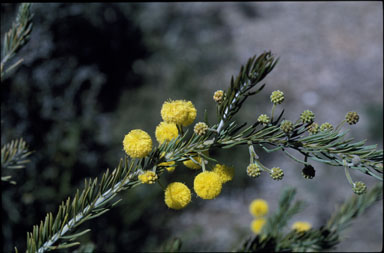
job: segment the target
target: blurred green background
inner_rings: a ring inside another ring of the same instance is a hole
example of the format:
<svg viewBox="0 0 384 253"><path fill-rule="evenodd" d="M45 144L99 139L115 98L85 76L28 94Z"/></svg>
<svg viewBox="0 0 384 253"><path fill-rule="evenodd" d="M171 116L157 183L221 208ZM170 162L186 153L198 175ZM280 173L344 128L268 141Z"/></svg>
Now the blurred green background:
<svg viewBox="0 0 384 253"><path fill-rule="evenodd" d="M318 122L328 121L335 125L343 119L346 112L354 110L360 114L361 122L351 128L351 133L357 140L366 139L368 144L377 144L382 148L383 41L382 6L379 2L301 3L193 3L38 3L31 5L34 14L31 41L17 55L24 58L24 64L1 83L1 145L22 136L34 152L26 169L11 173L18 185L2 184L2 252L10 252L16 246L21 250L25 249L26 233L49 212L56 212L58 205L82 186L84 178L100 176L107 168L114 168L123 155L122 140L125 134L136 127L145 130L154 138L154 130L161 120L160 107L167 98L192 100L198 111L196 122L203 120L204 109L208 110L209 122L216 123L215 107L212 97L214 90L227 88L231 76L236 74L249 57L270 50L281 60L266 79L267 85L261 94L249 99L236 118L240 122L254 122L259 114L270 112L269 94L278 88L286 93L286 118L295 120L304 109L314 110ZM278 154L262 154L261 159L267 167L281 166L287 174L282 182L274 182L265 176L255 180L248 178L244 172L249 160L246 146L227 151L214 151L210 154L222 162L236 167L235 181L226 184L220 197L209 202L194 198L187 209L178 212L170 210L164 204L161 188L155 185L139 187L121 194L122 201L118 207L83 226L93 231L80 239L83 244L100 252L161 251L163 244L173 237L181 237L184 251L229 251L250 233L249 224L252 219L247 208L252 199L260 197L269 201L272 211L282 190L288 186L298 187L298 197L308 202L308 207L300 218L308 220L315 226L321 226L338 205L353 194L341 169L315 164L318 176L310 182L301 178L301 166ZM344 251L374 251L382 248L382 201L346 232L349 237L339 248ZM18 4L1 3L1 37L8 30L15 16ZM180 166L174 175L163 177L163 183L171 182L178 178L186 178L190 186L195 172ZM368 188L377 181L354 172L353 177L367 182Z"/></svg>

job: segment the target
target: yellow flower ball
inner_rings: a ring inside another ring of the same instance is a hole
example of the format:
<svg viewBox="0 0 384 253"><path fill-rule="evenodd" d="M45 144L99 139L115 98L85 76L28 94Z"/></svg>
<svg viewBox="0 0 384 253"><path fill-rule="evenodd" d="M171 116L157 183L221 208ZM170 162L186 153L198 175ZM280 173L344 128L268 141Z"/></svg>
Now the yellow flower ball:
<svg viewBox="0 0 384 253"><path fill-rule="evenodd" d="M175 170L176 166L176 165L175 161L171 161L167 162L163 162L157 165L160 167L166 167L165 169L169 172L173 172Z"/></svg>
<svg viewBox="0 0 384 253"><path fill-rule="evenodd" d="M258 219L254 219L251 224L251 229L253 233L258 234L260 233L266 222L266 219L262 218L256 218Z"/></svg>
<svg viewBox="0 0 384 253"><path fill-rule="evenodd" d="M144 131L139 129L134 129L136 130L132 130L126 135L125 136L123 142L123 146L125 151L130 157L135 158L142 158L146 156L151 152L152 148L152 142L151 138L148 133Z"/></svg>
<svg viewBox="0 0 384 253"><path fill-rule="evenodd" d="M186 167L191 169L198 170L202 168L201 166L202 160L200 156L195 156L192 158L196 161L194 161L190 159L183 162L183 163ZM203 153L204 155L209 156L209 152L208 151L204 151ZM198 163L198 164L196 163L197 161Z"/></svg>
<svg viewBox="0 0 384 253"><path fill-rule="evenodd" d="M268 208L269 210L268 204L265 200L261 199L256 199L252 201L249 207L249 211L252 215L256 217L260 217L265 216L268 212Z"/></svg>
<svg viewBox="0 0 384 253"><path fill-rule="evenodd" d="M235 171L233 167L225 166L227 165L216 164L213 170L213 172L214 172L219 175L220 179L221 179L222 183L225 183L232 180L234 176Z"/></svg>
<svg viewBox="0 0 384 253"><path fill-rule="evenodd" d="M201 169L201 165L200 165L202 161L200 157L193 157L194 160L200 164L195 163L194 161L190 159L183 162L183 163L187 168L194 169L196 170Z"/></svg>
<svg viewBox="0 0 384 253"><path fill-rule="evenodd" d="M145 172L139 175L138 178L142 183L149 184L154 184L155 182L158 178L158 177L155 172L151 171L145 171Z"/></svg>
<svg viewBox="0 0 384 253"><path fill-rule="evenodd" d="M161 144L165 141L170 141L178 136L178 130L176 124L172 123L162 122L156 127L155 134L156 138L159 143Z"/></svg>
<svg viewBox="0 0 384 253"><path fill-rule="evenodd" d="M169 208L177 210L181 209L185 207L190 203L191 199L191 192L189 188L184 184L179 182L175 182L168 185L165 191L165 196L164 200L166 204Z"/></svg>
<svg viewBox="0 0 384 253"><path fill-rule="evenodd" d="M219 195L221 191L222 187L222 182L219 176L214 172L205 171L200 173L195 177L194 182L194 189L196 193L200 198L205 199L213 199Z"/></svg>
<svg viewBox="0 0 384 253"><path fill-rule="evenodd" d="M311 225L311 224L307 222L303 222L299 221L300 222L296 222L292 225L292 229L297 231L298 232L304 232L310 230L312 226Z"/></svg>
<svg viewBox="0 0 384 253"><path fill-rule="evenodd" d="M194 106L191 101L181 100L171 100L163 103L161 110L161 115L163 120L169 123L174 123L179 125L188 126L188 125L192 124L196 117L197 112Z"/></svg>

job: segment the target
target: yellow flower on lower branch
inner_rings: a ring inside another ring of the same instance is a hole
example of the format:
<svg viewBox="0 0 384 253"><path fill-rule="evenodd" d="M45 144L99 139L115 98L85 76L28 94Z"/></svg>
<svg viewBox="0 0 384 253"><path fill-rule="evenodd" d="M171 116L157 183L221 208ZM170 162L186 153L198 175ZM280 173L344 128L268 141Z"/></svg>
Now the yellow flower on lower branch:
<svg viewBox="0 0 384 253"><path fill-rule="evenodd" d="M253 233L258 234L260 233L266 222L266 219L264 218L258 218L254 219L251 223L251 229Z"/></svg>
<svg viewBox="0 0 384 253"><path fill-rule="evenodd" d="M158 178L158 177L155 172L151 171L145 171L145 172L139 175L138 178L141 182L147 184L151 184L155 183L155 182Z"/></svg>
<svg viewBox="0 0 384 253"><path fill-rule="evenodd" d="M192 159L184 161L183 164L187 167L191 169L195 169L196 170L201 169L201 158L199 157L194 157L192 158L196 161L195 163Z"/></svg>
<svg viewBox="0 0 384 253"><path fill-rule="evenodd" d="M161 144L166 141L170 141L178 136L178 130L176 124L172 123L162 122L156 127L155 134L156 138L159 143Z"/></svg>
<svg viewBox="0 0 384 253"><path fill-rule="evenodd" d="M165 196L164 200L166 204L169 208L177 210L181 209L185 207L190 203L191 199L191 192L189 188L184 184L179 182L175 182L168 185L165 191Z"/></svg>
<svg viewBox="0 0 384 253"><path fill-rule="evenodd" d="M130 157L135 158L142 158L146 156L151 152L152 148L152 142L151 138L148 133L144 131L139 129L134 129L136 130L132 130L126 135L125 136L123 142L123 146L125 151Z"/></svg>
<svg viewBox="0 0 384 253"><path fill-rule="evenodd" d="M173 172L175 170L176 166L176 165L175 161L171 161L167 162L163 162L157 165L160 167L165 167L165 169L169 172Z"/></svg>
<svg viewBox="0 0 384 253"><path fill-rule="evenodd" d="M312 227L310 223L306 222L305 222L297 221L299 222L295 222L292 226L292 229L298 231L296 232L301 232L308 231Z"/></svg>
<svg viewBox="0 0 384 253"><path fill-rule="evenodd" d="M183 164L188 168L197 170L202 168L201 167L202 160L200 156L195 156L193 157L194 161L191 159L184 161ZM203 154L207 156L209 156L209 152L208 151L204 151Z"/></svg>
<svg viewBox="0 0 384 253"><path fill-rule="evenodd" d="M225 166L227 165L216 164L213 170L213 172L214 172L219 175L220 179L221 179L222 183L225 183L232 180L234 176L235 171L233 167Z"/></svg>
<svg viewBox="0 0 384 253"><path fill-rule="evenodd" d="M268 212L269 209L268 204L265 200L261 199L256 199L252 201L249 207L249 211L253 216L258 217L265 216Z"/></svg>
<svg viewBox="0 0 384 253"><path fill-rule="evenodd" d="M200 198L205 199L213 199L219 195L221 191L222 187L222 182L220 178L215 172L206 171L200 173L195 177L194 182L194 189L196 193Z"/></svg>

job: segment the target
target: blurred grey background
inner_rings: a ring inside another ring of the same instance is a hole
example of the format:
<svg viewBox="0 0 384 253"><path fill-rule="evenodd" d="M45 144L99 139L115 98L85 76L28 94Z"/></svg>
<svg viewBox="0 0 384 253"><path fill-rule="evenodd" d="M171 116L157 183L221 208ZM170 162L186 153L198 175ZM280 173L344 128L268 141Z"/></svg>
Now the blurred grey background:
<svg viewBox="0 0 384 253"><path fill-rule="evenodd" d="M8 252L16 245L20 250L25 248L25 234L50 211L55 212L59 203L68 195L73 195L76 188L82 187L84 177L97 177L107 168L114 168L123 154L121 143L124 135L131 129L140 128L150 133L154 139L154 129L161 120L160 107L167 98L192 100L198 110L197 121L203 120L203 111L207 108L210 122L215 123L215 106L212 97L214 91L228 87L231 76L236 74L249 57L270 50L280 61L265 80L267 85L261 93L249 99L236 117L239 122L254 122L260 113L269 113L272 108L268 98L271 92L278 89L284 92L286 100L278 109L285 108L285 117L295 121L306 108L314 112L318 123L329 122L336 126L349 111L358 111L361 122L351 127L350 135L358 141L366 139L368 145L376 144L383 149L383 7L381 2L268 2L208 3L191 2L187 3L37 3L32 6L34 26L30 43L18 54L25 60L23 65L1 84L1 144L22 136L35 151L26 169L13 175L18 182L17 186L4 185L2 192L3 223L2 227L3 251ZM236 174L234 181L226 184L221 195L216 200L206 201L195 198L187 209L177 212L166 209L160 187L144 186L120 195L124 199L118 207L86 225L93 231L83 238L83 244L106 252L137 251L160 251L163 242L173 237L181 237L184 251L230 251L251 233L249 227L252 217L248 212L248 205L254 198L263 198L269 202L271 213L277 206L278 199L284 188L293 187L298 189L297 198L307 202L306 209L292 220L307 220L317 227L322 226L336 208L353 194L342 169L315 163L316 177L310 181L301 177L301 166L280 153L272 154L258 152L267 167L281 166L285 173L284 181L275 182L265 175L257 179L247 178L245 170L249 161L247 147L240 147L232 151L215 151L211 154L224 163L235 166ZM362 217L357 219L344 233L345 238L336 251L361 252L382 250L383 210L381 200ZM1 4L1 37L7 31L16 13L17 4ZM164 178L167 183L179 178L193 178L194 172L180 166L174 176ZM353 179L365 181L370 188L378 181L370 177L352 172ZM191 179L185 179L191 187Z"/></svg>

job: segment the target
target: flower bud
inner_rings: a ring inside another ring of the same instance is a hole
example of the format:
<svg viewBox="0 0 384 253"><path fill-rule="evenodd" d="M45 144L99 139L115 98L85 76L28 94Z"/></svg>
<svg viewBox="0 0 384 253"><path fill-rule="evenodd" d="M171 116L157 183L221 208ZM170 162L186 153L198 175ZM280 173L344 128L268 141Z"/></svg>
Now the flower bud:
<svg viewBox="0 0 384 253"><path fill-rule="evenodd" d="M292 122L288 120L283 120L285 121L282 121L280 125L280 129L285 133L288 134L293 131L293 124Z"/></svg>
<svg viewBox="0 0 384 253"><path fill-rule="evenodd" d="M311 179L315 177L315 169L310 165L306 165L302 170L302 174L305 179Z"/></svg>
<svg viewBox="0 0 384 253"><path fill-rule="evenodd" d="M261 169L260 169L259 165L255 164L257 163L251 163L253 164L249 164L247 168L247 172L248 176L252 177L253 178L259 177L261 173Z"/></svg>
<svg viewBox="0 0 384 253"><path fill-rule="evenodd" d="M282 91L278 90L277 91L273 91L270 97L272 103L277 104L281 104L284 100L284 93Z"/></svg>
<svg viewBox="0 0 384 253"><path fill-rule="evenodd" d="M367 188L365 184L366 183L364 183L360 181L356 182L355 182L353 186L353 190L355 194L360 195L365 193Z"/></svg>
<svg viewBox="0 0 384 253"><path fill-rule="evenodd" d="M345 117L346 120L349 125L351 125L356 124L359 120L359 115L355 112L348 112Z"/></svg>
<svg viewBox="0 0 384 253"><path fill-rule="evenodd" d="M303 123L312 123L314 120L315 116L313 112L309 110L305 110L301 115L300 118Z"/></svg>
<svg viewBox="0 0 384 253"><path fill-rule="evenodd" d="M207 124L203 122L201 122L197 123L194 127L194 131L196 134L201 136L206 134L207 129L208 131L208 126Z"/></svg>
<svg viewBox="0 0 384 253"><path fill-rule="evenodd" d="M284 175L284 174L283 170L278 167L275 167L271 169L271 171L270 176L271 176L273 180L282 180Z"/></svg>

